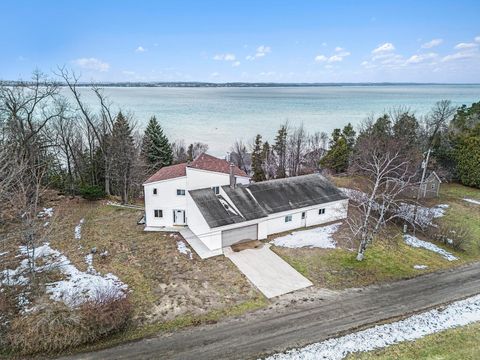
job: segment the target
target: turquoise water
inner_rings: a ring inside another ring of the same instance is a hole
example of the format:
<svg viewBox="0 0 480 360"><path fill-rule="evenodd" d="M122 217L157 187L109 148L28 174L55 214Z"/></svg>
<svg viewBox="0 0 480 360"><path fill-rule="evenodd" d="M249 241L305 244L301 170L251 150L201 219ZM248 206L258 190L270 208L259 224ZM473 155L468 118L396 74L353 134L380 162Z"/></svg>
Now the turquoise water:
<svg viewBox="0 0 480 360"><path fill-rule="evenodd" d="M330 132L336 127L341 127L350 122L356 126L370 114L380 115L383 111L401 105L407 106L419 116L425 115L437 100L450 99L455 105L468 104L480 100L480 85L396 85L392 86L340 86L306 87L244 88L129 88L119 87L105 88L105 92L116 107L132 113L136 119L139 131L143 129L150 116L156 115L171 140L184 139L186 143L200 141L209 144L209 152L215 155L222 155L228 150L235 139L242 139L250 144L254 136L260 132L266 139L272 140L279 125L288 120L293 125L303 124L309 132L322 131ZM82 89L85 101L94 106L94 98L86 89Z"/></svg>

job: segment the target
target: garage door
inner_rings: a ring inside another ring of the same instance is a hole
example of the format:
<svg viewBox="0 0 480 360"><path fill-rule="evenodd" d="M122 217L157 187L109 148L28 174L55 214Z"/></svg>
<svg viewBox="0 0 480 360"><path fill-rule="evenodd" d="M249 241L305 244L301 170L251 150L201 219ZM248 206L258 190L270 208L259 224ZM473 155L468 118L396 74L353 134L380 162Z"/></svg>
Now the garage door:
<svg viewBox="0 0 480 360"><path fill-rule="evenodd" d="M257 240L258 236L257 224L229 230L222 231L222 243L223 247L230 246L234 244L252 240Z"/></svg>

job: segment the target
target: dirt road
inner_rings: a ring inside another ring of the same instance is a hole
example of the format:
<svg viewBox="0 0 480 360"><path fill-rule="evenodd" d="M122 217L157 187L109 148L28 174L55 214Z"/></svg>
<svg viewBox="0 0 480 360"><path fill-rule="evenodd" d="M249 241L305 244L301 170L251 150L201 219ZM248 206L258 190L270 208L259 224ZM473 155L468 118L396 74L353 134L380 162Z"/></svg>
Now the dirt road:
<svg viewBox="0 0 480 360"><path fill-rule="evenodd" d="M67 359L255 359L264 355L282 351L294 347L299 347L331 337L337 334L385 320L405 315L479 293L480 293L480 262L455 269L431 274L386 285L369 287L364 289L344 291L325 299L305 300L285 308L257 313L211 325L197 327L131 343L93 353L81 354Z"/></svg>

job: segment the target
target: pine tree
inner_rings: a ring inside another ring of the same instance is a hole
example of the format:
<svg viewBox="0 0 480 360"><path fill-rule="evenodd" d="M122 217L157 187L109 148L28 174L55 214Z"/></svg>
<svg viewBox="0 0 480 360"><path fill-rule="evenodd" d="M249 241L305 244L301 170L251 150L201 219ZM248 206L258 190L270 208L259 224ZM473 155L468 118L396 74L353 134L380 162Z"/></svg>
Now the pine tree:
<svg viewBox="0 0 480 360"><path fill-rule="evenodd" d="M128 121L120 111L113 126L111 138L112 160L112 164L114 179L121 197L123 203L127 203L129 190L131 182L134 154L134 142L132 134L132 130Z"/></svg>
<svg viewBox="0 0 480 360"><path fill-rule="evenodd" d="M170 144L155 116L152 116L145 131L142 144L142 154L145 159L148 166L154 169L158 169L172 164L173 160L173 152Z"/></svg>
<svg viewBox="0 0 480 360"><path fill-rule="evenodd" d="M258 134L255 139L254 148L252 152L251 159L253 175L253 181L258 182L265 180L265 174L262 164L263 166L262 136Z"/></svg>
<svg viewBox="0 0 480 360"><path fill-rule="evenodd" d="M283 124L279 130L278 130L277 134L273 148L276 153L278 161L277 167L276 178L282 178L286 177L286 164L287 158L286 154L287 150L287 126Z"/></svg>

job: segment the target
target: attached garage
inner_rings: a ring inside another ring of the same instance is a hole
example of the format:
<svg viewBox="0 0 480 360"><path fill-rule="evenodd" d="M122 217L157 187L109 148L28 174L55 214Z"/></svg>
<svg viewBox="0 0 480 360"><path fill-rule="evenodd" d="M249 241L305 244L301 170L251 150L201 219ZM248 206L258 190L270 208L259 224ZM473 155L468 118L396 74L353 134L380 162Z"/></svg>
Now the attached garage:
<svg viewBox="0 0 480 360"><path fill-rule="evenodd" d="M255 225L246 226L233 229L227 230L222 231L222 247L226 247L235 244L239 243L258 239L258 224L253 224Z"/></svg>

